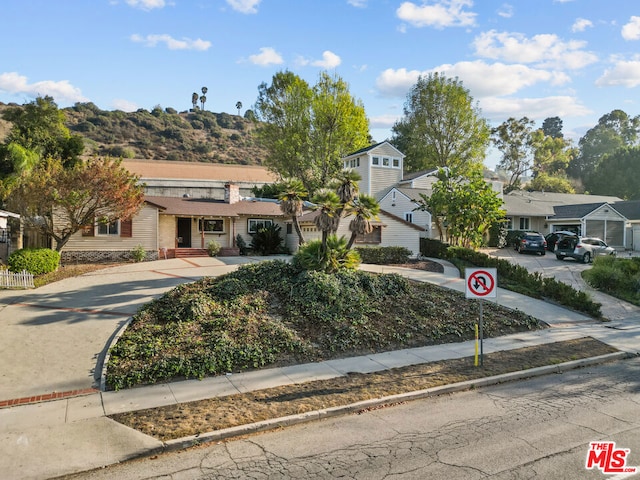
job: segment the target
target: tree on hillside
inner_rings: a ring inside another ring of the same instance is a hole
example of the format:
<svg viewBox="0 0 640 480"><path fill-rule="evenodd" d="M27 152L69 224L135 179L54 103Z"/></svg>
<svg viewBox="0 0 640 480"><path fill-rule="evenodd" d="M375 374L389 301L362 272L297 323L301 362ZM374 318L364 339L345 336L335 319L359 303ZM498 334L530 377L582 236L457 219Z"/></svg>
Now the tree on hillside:
<svg viewBox="0 0 640 480"><path fill-rule="evenodd" d="M589 130L579 141L580 154L570 164L567 172L569 176L581 180L589 190L589 180L601 159L608 154L612 154L620 148L636 146L638 142L640 127L640 116L630 117L622 110L614 110L599 119L598 124Z"/></svg>
<svg viewBox="0 0 640 480"><path fill-rule="evenodd" d="M143 202L143 189L139 184L139 178L129 173L121 164L120 160L94 158L65 169L61 161L51 159L42 163L30 172L23 175L16 184L7 200L10 209L20 214L25 223L39 230L43 235L51 237L55 242L57 251L61 250L73 234L84 228L93 229L96 224L108 225L117 220L128 220L138 212Z"/></svg>
<svg viewBox="0 0 640 480"><path fill-rule="evenodd" d="M506 213L502 209L502 200L497 192L487 183L479 172L475 171L468 176L459 175L455 170L440 169L437 182L433 186L431 197L421 193L417 209L430 212L438 229L441 241L446 241L453 245L476 248L482 245L485 235L493 225L501 221Z"/></svg>
<svg viewBox="0 0 640 480"><path fill-rule="evenodd" d="M336 76L331 76L325 72L321 73L317 84L313 87L290 71L282 71L275 74L270 85L264 83L259 86L259 94L254 109L258 119L264 122L259 129L260 140L268 152L265 164L282 178L298 178L310 194L327 185L342 168L342 157L369 144L368 122L362 103L351 96L346 82Z"/></svg>
<svg viewBox="0 0 640 480"><path fill-rule="evenodd" d="M598 163L589 183L591 193L602 195L611 195L620 197L629 200L640 200L640 146L622 148L611 154L605 155L603 159Z"/></svg>
<svg viewBox="0 0 640 480"><path fill-rule="evenodd" d="M197 105L199 100L199 96L197 92L193 92L192 96L192 100L193 110L195 110L197 109Z"/></svg>
<svg viewBox="0 0 640 480"><path fill-rule="evenodd" d="M65 125L65 115L58 108L52 97L46 96L37 99L20 107L9 107L3 111L2 118L12 124L4 143L0 147L0 177L5 177L21 173L21 168L27 168L35 166L34 162L24 162L24 154L31 159L37 158L39 162L51 158L60 160L66 168L77 163L84 149L84 143L80 135L72 135Z"/></svg>
<svg viewBox="0 0 640 480"><path fill-rule="evenodd" d="M562 127L563 129L563 122L560 117L549 117L544 120L542 124L542 130L546 136L549 136L555 139L563 138Z"/></svg>
<svg viewBox="0 0 640 480"><path fill-rule="evenodd" d="M466 173L481 168L490 139L490 129L486 120L481 117L479 108L475 105L469 92L458 79L447 78L442 74L435 73L420 77L409 93L404 108L404 117L393 126L393 137L391 142L406 155L404 166L409 172L445 167Z"/></svg>
<svg viewBox="0 0 640 480"><path fill-rule="evenodd" d="M243 106L242 102L238 101L236 104L236 108L238 111L238 116L240 116L241 112L241 110Z"/></svg>
<svg viewBox="0 0 640 480"><path fill-rule="evenodd" d="M506 172L511 176L505 187L505 193L511 191L520 187L520 179L531 166L532 142L531 136L534 122L526 117L517 120L512 117L500 125L492 130L492 140L497 149L502 153L502 157L497 166Z"/></svg>

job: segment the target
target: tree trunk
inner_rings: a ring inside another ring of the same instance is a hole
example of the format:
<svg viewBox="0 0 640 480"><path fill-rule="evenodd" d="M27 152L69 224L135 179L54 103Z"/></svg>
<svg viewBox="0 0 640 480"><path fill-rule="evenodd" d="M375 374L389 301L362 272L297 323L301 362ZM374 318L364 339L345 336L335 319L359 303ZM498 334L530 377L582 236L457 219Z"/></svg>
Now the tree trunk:
<svg viewBox="0 0 640 480"><path fill-rule="evenodd" d="M357 232L352 232L351 236L347 245L347 250L350 250L355 242L355 241L357 237Z"/></svg>
<svg viewBox="0 0 640 480"><path fill-rule="evenodd" d="M298 244L299 246L305 243L304 237L299 224L297 216L293 215L295 216L292 216L292 220L296 233L298 236Z"/></svg>

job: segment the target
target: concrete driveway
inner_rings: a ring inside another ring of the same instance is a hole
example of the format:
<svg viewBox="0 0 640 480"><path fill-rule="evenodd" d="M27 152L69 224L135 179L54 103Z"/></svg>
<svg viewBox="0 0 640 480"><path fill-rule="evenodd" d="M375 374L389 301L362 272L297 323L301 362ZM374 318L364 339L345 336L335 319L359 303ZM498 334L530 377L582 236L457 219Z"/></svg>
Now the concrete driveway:
<svg viewBox="0 0 640 480"><path fill-rule="evenodd" d="M577 290L587 292L594 301L602 304L601 309L604 317L612 322L612 327L623 328L631 322L636 325L640 324L640 308L611 296L602 293L588 286L582 278L581 273L585 270L592 268L592 264L584 264L573 259L558 260L553 253L548 252L543 256L532 253L520 254L511 247L506 247L501 249L491 248L483 249L482 252L494 257L505 259L515 264L524 266L530 272L537 272L547 278L554 278L559 281L570 285Z"/></svg>

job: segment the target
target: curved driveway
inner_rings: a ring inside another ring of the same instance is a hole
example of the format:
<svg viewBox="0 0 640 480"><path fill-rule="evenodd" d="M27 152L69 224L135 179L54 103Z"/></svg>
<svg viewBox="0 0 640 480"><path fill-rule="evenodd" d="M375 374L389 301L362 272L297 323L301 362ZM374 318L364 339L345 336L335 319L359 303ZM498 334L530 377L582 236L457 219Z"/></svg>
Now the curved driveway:
<svg viewBox="0 0 640 480"><path fill-rule="evenodd" d="M95 369L101 367L102 359L110 340L115 333L140 306L179 284L206 276L220 275L236 269L239 264L263 260L263 258L240 257L218 258L201 257L192 259L174 259L122 265L67 279L32 290L0 290L0 401L47 394L89 389L98 387L100 373Z"/></svg>

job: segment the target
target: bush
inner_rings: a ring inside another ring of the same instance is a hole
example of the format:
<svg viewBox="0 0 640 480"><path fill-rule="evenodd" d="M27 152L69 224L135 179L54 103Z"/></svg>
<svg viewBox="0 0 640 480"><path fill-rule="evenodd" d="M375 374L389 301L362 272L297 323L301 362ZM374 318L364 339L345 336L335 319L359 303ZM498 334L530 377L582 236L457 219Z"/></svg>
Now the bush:
<svg viewBox="0 0 640 480"><path fill-rule="evenodd" d="M357 250L347 249L347 240L343 237L338 238L336 235L330 235L327 240L327 250L323 252L321 240L317 240L311 241L301 246L292 259L294 265L302 270L308 270L321 271L327 273L335 273L344 269L356 270L360 263L360 257Z"/></svg>
<svg viewBox="0 0 640 480"><path fill-rule="evenodd" d="M438 258L447 259L447 250L449 245L440 241L427 238L420 238L420 254L425 257Z"/></svg>
<svg viewBox="0 0 640 480"><path fill-rule="evenodd" d="M35 275L40 275L57 270L60 262L60 253L51 249L43 248L32 248L18 250L12 253L8 259L8 266L10 271L17 273L24 270Z"/></svg>
<svg viewBox="0 0 640 480"><path fill-rule="evenodd" d="M131 252L130 254L132 259L136 262L141 262L145 260L147 256L147 252L141 244L138 244Z"/></svg>
<svg viewBox="0 0 640 480"><path fill-rule="evenodd" d="M250 245L253 250L260 255L269 255L279 253L281 249L282 239L280 236L281 227L275 224L270 224L261 228L254 234Z"/></svg>
<svg viewBox="0 0 640 480"><path fill-rule="evenodd" d="M621 259L610 256L603 256L594 258L593 268L582 272L582 276L587 283L597 289L640 306L640 257L629 259Z"/></svg>
<svg viewBox="0 0 640 480"><path fill-rule="evenodd" d="M236 239L236 244L240 252L240 255L247 255L249 251L249 248L246 242L243 237L239 234L237 234Z"/></svg>
<svg viewBox="0 0 640 480"><path fill-rule="evenodd" d="M217 256L221 249L221 245L219 243L214 240L210 240L207 245L207 249L209 257L213 257Z"/></svg>
<svg viewBox="0 0 640 480"><path fill-rule="evenodd" d="M411 255L411 251L404 247L357 247L355 250L359 253L362 263L375 264L402 264L407 263Z"/></svg>

